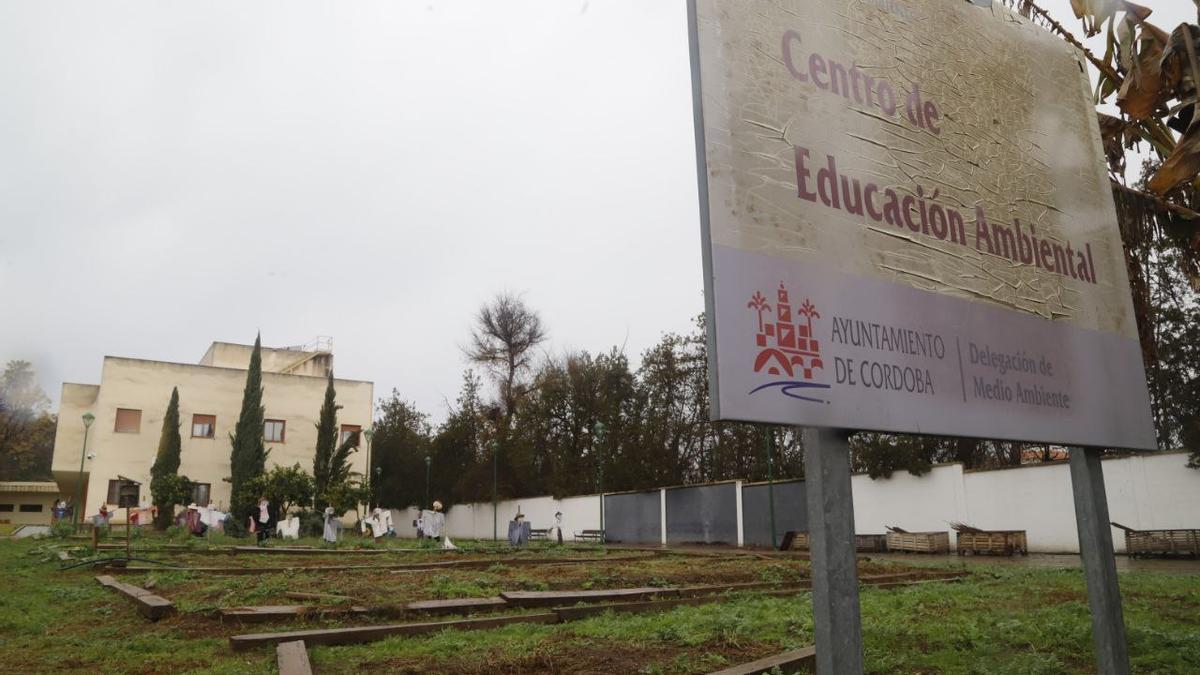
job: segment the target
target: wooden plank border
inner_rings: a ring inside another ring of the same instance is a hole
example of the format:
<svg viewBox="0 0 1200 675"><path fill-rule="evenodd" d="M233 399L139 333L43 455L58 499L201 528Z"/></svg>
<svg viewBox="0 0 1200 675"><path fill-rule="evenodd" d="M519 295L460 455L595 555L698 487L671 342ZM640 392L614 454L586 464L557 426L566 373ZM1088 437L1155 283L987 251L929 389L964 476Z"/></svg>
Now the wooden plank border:
<svg viewBox="0 0 1200 675"><path fill-rule="evenodd" d="M349 596L323 593L299 592L288 592L283 595L289 599L298 600L307 600L337 602L353 602L355 599Z"/></svg>
<svg viewBox="0 0 1200 675"><path fill-rule="evenodd" d="M166 570L216 575L271 574L277 573L367 571L407 572L448 569L485 569L498 564L515 567L568 565L611 562L611 563L650 559L649 555L578 559L546 558L445 561L423 563L402 563L378 565L337 565L250 567L171 567L167 568L143 566L106 567L105 571L111 574L151 573Z"/></svg>
<svg viewBox="0 0 1200 675"><path fill-rule="evenodd" d="M768 597L788 597L811 589L811 581L780 586L775 585L773 590L760 590L757 583L740 588L732 588L707 594L692 593L676 598L662 599L631 602L603 603L583 606L557 607L553 609L563 622L584 619L611 611L615 613L636 613L660 611L680 606L694 606L719 602L724 599L723 592L752 591L761 591L757 594ZM916 585L928 583L941 583L958 581L965 574L953 572L954 576L940 576L932 578L912 579L897 578L905 575L884 575L860 580L863 587L885 588Z"/></svg>
<svg viewBox="0 0 1200 675"><path fill-rule="evenodd" d="M432 614L436 615L474 612L504 609L511 606L501 597L489 597L485 598L466 598L442 600L430 600L410 602L403 606L405 612L417 614Z"/></svg>
<svg viewBox="0 0 1200 675"><path fill-rule="evenodd" d="M247 623L259 623L282 620L314 618L324 618L334 616L371 614L372 610L364 606L341 605L332 606L310 605L268 605L264 606L244 606L219 609L220 620Z"/></svg>
<svg viewBox="0 0 1200 675"><path fill-rule="evenodd" d="M675 588L641 587L600 590L556 591L507 591L500 594L501 598L509 604L518 607L542 607L581 602L599 602L622 599L630 600L677 596L679 591Z"/></svg>
<svg viewBox="0 0 1200 675"><path fill-rule="evenodd" d="M281 642L276 645L277 661L280 675L312 675L312 670L307 651L307 647L304 641L299 640L295 641Z"/></svg>
<svg viewBox="0 0 1200 675"><path fill-rule="evenodd" d="M334 629L327 629L236 635L229 637L231 649L238 651L290 641L301 640L309 644L333 645L350 644L375 641L394 636L407 636L428 634L446 630L479 630L524 623L550 624L558 622L558 615L552 612L534 614L423 623L414 623Z"/></svg>
<svg viewBox="0 0 1200 675"><path fill-rule="evenodd" d="M156 621L175 612L175 608L171 602L145 589L116 581L113 577L106 575L96 576L97 582L119 593L134 602L140 614L152 621Z"/></svg>
<svg viewBox="0 0 1200 675"><path fill-rule="evenodd" d="M811 646L785 652L728 668L710 673L710 675L756 675L771 672L776 668L785 675L790 675L795 673L816 672L816 648Z"/></svg>
<svg viewBox="0 0 1200 675"><path fill-rule="evenodd" d="M237 651L283 642L300 640L310 644L336 645L369 642L396 636L422 635L448 629L461 630L479 630L520 623L534 623L547 624L584 619L607 611L622 612L643 612L660 611L678 606L707 604L722 601L722 596L714 594L570 607L559 607L543 613L404 624L237 635L229 637L231 648ZM890 587L956 581L967 573L950 572L937 577L909 580L896 578L904 575L878 575L872 580L864 579L864 586ZM806 591L809 584L796 584L791 587L761 592L764 596L785 597ZM739 590L756 590L748 584ZM712 588L732 590L726 585ZM487 600L494 604L495 598L471 600Z"/></svg>

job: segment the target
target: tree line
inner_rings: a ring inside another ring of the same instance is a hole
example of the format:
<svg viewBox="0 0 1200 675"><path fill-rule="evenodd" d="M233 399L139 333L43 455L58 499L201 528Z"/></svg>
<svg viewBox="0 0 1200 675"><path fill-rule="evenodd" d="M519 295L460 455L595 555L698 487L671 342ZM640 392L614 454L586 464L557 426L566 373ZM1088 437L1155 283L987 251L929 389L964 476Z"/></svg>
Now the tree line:
<svg viewBox="0 0 1200 675"><path fill-rule="evenodd" d="M581 350L555 356L537 354L547 337L541 318L517 296L502 293L479 310L465 355L471 366L463 374L459 393L444 422L434 427L428 414L393 390L377 407L372 465L374 503L399 508L426 503L426 471L431 496L446 503L488 502L495 490L499 499L543 495L564 496L736 479L754 480L803 478L803 448L798 428L710 421L704 316L697 317L690 333L668 333L643 353L636 369L618 347L596 354ZM1162 448L1200 448L1200 317L1200 301L1178 278L1169 278L1156 286L1155 334L1161 347L1148 371ZM850 437L852 468L878 478L903 470L920 476L939 463L960 462L968 469L995 468L1062 458L1061 447L981 439L859 432ZM1163 248L1160 273L1171 275L1169 249ZM1200 463L1200 449L1191 460Z"/></svg>
<svg viewBox="0 0 1200 675"><path fill-rule="evenodd" d="M598 354L581 351L550 357L536 351L546 340L540 316L516 296L502 293L478 311L466 356L472 367L463 372L461 387L445 421L434 429L428 415L394 391L380 402L376 420L372 465L378 476L373 497L384 506L403 506L425 502L426 456L431 494L447 504L489 500L494 481L499 498L552 494L562 496L739 478L766 480L768 455L776 478L799 478L803 471L797 433L793 430L708 421L707 349L700 318L690 334L668 334L644 353L637 369L617 347Z"/></svg>
<svg viewBox="0 0 1200 675"><path fill-rule="evenodd" d="M0 481L35 481L52 480L51 469L57 416L49 411L50 401L37 383L36 374L30 362L22 360L11 360L6 365L0 380Z"/></svg>

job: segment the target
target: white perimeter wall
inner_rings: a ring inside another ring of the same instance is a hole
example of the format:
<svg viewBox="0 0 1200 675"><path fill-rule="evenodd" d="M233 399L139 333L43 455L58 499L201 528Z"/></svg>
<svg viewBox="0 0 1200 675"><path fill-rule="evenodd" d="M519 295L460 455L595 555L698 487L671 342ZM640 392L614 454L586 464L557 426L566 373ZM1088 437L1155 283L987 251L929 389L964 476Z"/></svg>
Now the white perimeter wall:
<svg viewBox="0 0 1200 675"><path fill-rule="evenodd" d="M854 502L855 532L862 534L881 534L886 532L885 526L896 526L915 532L950 530L947 521L961 520L965 502L962 466L958 464L938 466L920 478L899 470L888 479L872 480L866 473L852 476L852 490Z"/></svg>
<svg viewBox="0 0 1200 675"><path fill-rule="evenodd" d="M964 478L967 507L965 521L985 529L1025 529L1031 550L1043 552L1078 552L1077 531L1068 465L1035 465L1009 470L965 473ZM1200 528L1200 470L1186 468L1187 455L1183 453L1141 455L1102 461L1110 519L1136 529ZM1125 551L1123 531L1112 528L1114 545L1118 552Z"/></svg>
<svg viewBox="0 0 1200 675"><path fill-rule="evenodd" d="M900 471L888 479L872 480L866 475L855 475L852 480L856 532L865 534L885 532L885 525L899 526L911 531L950 531L949 522L958 521L984 529L1025 529L1031 552L1079 552L1069 467L1066 462L993 471L964 472L959 464L941 465L919 478ZM1111 520L1136 529L1200 528L1200 470L1186 468L1186 453L1155 453L1102 461ZM599 500L596 494L562 499L540 497L500 501L498 508L498 533L501 540L507 537L507 525L519 508L536 529L552 526L555 511L562 511L565 536L584 529L599 529ZM492 535L492 507L490 503L455 505L447 514L447 534L452 538L490 539ZM392 511L399 536L415 536L416 509ZM1124 552L1123 532L1113 527L1113 541L1117 552Z"/></svg>
<svg viewBox="0 0 1200 675"><path fill-rule="evenodd" d="M563 513L562 525L565 538L570 538L574 532L586 529L600 529L599 497L595 494L558 499L547 497L536 497L499 501L496 510L496 529L499 539L507 540L508 524L519 510L534 529L550 528L555 522L554 513L559 512ZM493 508L490 502L483 503L454 505L447 511L446 534L453 539L491 539L493 535ZM418 508L393 509L394 524L398 535L402 537L416 537L416 531L411 522L418 517Z"/></svg>
<svg viewBox="0 0 1200 675"><path fill-rule="evenodd" d="M964 472L959 464L937 466L928 474L918 477L899 471L887 480L872 480L866 475L854 475L852 484L855 506L855 528L858 533L883 533L887 524L915 531L948 530L953 520L984 529L1026 530L1031 552L1079 552L1069 465L1064 463L1030 465L995 471ZM1155 453L1101 461L1111 520L1136 529L1200 528L1200 471L1186 468L1186 453ZM1125 552L1123 531L1112 527L1115 550Z"/></svg>

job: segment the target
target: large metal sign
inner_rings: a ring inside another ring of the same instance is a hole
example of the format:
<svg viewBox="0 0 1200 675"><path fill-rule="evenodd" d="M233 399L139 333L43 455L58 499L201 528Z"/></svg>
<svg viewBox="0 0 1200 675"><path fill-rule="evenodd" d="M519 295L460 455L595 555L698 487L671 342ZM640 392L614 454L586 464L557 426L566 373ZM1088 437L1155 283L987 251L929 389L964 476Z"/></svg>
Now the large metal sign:
<svg viewBox="0 0 1200 675"><path fill-rule="evenodd" d="M714 418L790 424L1151 449L1155 441L1123 254L1084 63L1065 42L994 3L991 8L948 0L692 0L690 20Z"/></svg>

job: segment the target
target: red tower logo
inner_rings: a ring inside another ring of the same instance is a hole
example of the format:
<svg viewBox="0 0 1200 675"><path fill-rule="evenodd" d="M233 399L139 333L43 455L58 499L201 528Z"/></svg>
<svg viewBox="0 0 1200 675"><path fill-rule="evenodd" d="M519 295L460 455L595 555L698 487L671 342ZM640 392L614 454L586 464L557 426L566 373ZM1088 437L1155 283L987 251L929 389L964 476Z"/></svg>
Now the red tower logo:
<svg viewBox="0 0 1200 675"><path fill-rule="evenodd" d="M813 333L813 319L819 319L820 315L813 304L806 298L796 313L803 321L794 321L792 308L787 289L781 281L777 294L777 302L773 308L761 292L756 291L747 304L748 308L756 310L758 317L758 331L756 335L756 343L759 351L754 364L754 371L790 377L801 377L805 380L812 380L814 370L824 368L820 355L820 345ZM764 313L774 313L774 321L764 320Z"/></svg>

